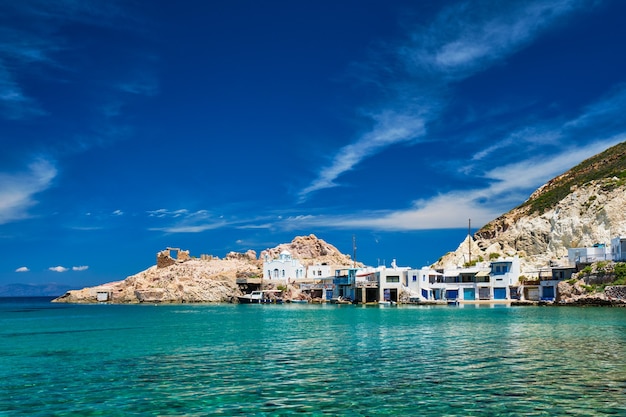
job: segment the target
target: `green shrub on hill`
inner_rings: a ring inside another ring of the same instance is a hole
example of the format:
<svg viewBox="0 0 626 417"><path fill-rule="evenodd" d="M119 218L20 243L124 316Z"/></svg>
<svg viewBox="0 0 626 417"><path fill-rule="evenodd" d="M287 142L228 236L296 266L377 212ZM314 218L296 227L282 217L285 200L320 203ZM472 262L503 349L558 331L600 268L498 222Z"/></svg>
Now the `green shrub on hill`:
<svg viewBox="0 0 626 417"><path fill-rule="evenodd" d="M620 262L622 263L616 263L614 267L615 281L612 283L615 285L626 285L626 263Z"/></svg>
<svg viewBox="0 0 626 417"><path fill-rule="evenodd" d="M564 174L553 182L548 184L543 192L521 205L520 207L528 207L531 213L537 212L542 213L551 208L570 194L575 187L584 185L592 181L601 180L605 180L602 184L602 190L607 191L626 185L626 142L623 142L603 152L584 161Z"/></svg>

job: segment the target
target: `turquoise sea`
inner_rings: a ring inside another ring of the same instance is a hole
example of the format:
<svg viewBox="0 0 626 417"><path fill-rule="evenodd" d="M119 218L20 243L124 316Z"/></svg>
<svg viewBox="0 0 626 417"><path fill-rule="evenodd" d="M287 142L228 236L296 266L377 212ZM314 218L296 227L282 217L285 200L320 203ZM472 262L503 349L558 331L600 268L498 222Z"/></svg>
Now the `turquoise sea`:
<svg viewBox="0 0 626 417"><path fill-rule="evenodd" d="M48 299L0 299L0 416L117 416L300 415L393 416L626 415L626 309L612 308L471 306L403 307L365 307L345 305L85 305L51 304Z"/></svg>

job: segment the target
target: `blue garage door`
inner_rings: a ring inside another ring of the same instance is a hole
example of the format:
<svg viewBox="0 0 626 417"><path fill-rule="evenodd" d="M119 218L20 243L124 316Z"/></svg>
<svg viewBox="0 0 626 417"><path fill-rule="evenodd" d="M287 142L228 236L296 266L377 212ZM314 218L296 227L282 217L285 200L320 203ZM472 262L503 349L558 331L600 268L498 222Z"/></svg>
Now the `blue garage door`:
<svg viewBox="0 0 626 417"><path fill-rule="evenodd" d="M502 300L506 299L506 288L494 288L494 299L497 300Z"/></svg>
<svg viewBox="0 0 626 417"><path fill-rule="evenodd" d="M421 292L423 298L428 299L428 291L424 289L422 289Z"/></svg>
<svg viewBox="0 0 626 417"><path fill-rule="evenodd" d="M554 286L546 286L544 287L543 288L543 297L541 298L551 300L555 298L555 295Z"/></svg>
<svg viewBox="0 0 626 417"><path fill-rule="evenodd" d="M475 289L471 288L464 288L463 291L464 300L468 300L471 301L475 300Z"/></svg>
<svg viewBox="0 0 626 417"><path fill-rule="evenodd" d="M446 290L446 299L450 300L454 300L458 299L458 290Z"/></svg>

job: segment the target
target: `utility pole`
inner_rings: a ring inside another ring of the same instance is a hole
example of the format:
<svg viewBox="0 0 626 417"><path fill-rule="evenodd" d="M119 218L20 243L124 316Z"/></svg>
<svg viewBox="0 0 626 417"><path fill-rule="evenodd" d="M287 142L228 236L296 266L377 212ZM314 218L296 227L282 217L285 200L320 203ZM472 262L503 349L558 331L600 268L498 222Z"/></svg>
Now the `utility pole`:
<svg viewBox="0 0 626 417"><path fill-rule="evenodd" d="M471 266L471 240L472 242L471 235L471 219L472 218L468 219L468 239L469 257L469 266Z"/></svg>
<svg viewBox="0 0 626 417"><path fill-rule="evenodd" d="M356 238L354 234L353 237L353 267L356 268Z"/></svg>

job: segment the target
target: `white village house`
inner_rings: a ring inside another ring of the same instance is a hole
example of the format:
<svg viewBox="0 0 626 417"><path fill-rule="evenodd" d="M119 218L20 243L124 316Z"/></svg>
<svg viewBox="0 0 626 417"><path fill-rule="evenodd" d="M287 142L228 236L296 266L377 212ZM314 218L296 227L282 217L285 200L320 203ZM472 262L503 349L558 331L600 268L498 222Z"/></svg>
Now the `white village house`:
<svg viewBox="0 0 626 417"><path fill-rule="evenodd" d="M279 258L270 260L267 255L263 264L263 280L279 284L285 284L291 281L301 279L305 277L305 268L298 259L293 259L291 253L285 250L280 253Z"/></svg>

